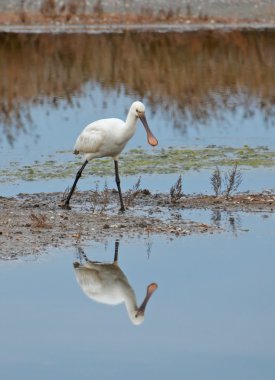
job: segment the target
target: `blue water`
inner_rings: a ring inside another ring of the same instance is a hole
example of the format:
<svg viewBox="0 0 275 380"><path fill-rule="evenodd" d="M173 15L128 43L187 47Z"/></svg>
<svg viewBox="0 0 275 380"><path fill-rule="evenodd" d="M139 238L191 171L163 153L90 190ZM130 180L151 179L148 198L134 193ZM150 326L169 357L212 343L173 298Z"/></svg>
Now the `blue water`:
<svg viewBox="0 0 275 380"><path fill-rule="evenodd" d="M72 263L77 260L77 249L53 250L44 256L0 263L1 322L0 327L1 340L0 373L2 379L46 379L50 378L69 379L112 379L116 377L123 379L153 378L166 379L170 377L177 379L233 379L270 380L275 378L275 310L274 295L275 289L274 214L246 216L240 213L242 229L237 234L230 232L230 227L222 234L178 238L171 241L166 237L152 237L120 241L119 254L120 266L136 294L138 304L143 300L148 283L155 282L159 285L148 304L143 325L135 326L131 323L124 305L111 306L97 303L86 296L77 283ZM114 254L114 236L105 244L91 242L81 247L91 260L112 262Z"/></svg>
<svg viewBox="0 0 275 380"><path fill-rule="evenodd" d="M33 126L27 123L25 132L19 131L12 148L4 138L1 146L12 156L6 156L4 163L19 159L24 163L30 163L43 157L53 156L60 151L71 151L77 137L85 126L98 119L109 117L117 117L125 120L132 101L139 100L134 94L127 94L123 92L118 95L116 91L109 89L107 94L99 84L88 84L82 88L82 95L73 98L73 104L77 102L78 106L68 107L67 101L60 99L58 109L54 108L51 103L31 107ZM148 122L152 130L158 138L160 147L175 146L191 146L224 145L238 147L248 145L252 147L267 146L271 149L275 148L274 136L275 128L266 124L264 115L257 107L251 118L244 118L245 109L240 105L234 113L224 108L220 110L223 114L223 121L218 116L202 121L191 122L188 128L175 128L175 120L167 118L166 111L160 107L153 110L148 101L142 99L145 105ZM145 130L139 121L136 134L127 145L127 149L141 147L151 149L147 142Z"/></svg>
<svg viewBox="0 0 275 380"><path fill-rule="evenodd" d="M113 117L125 118L127 114L129 105L137 98L124 94L118 95L110 90L108 94L108 102L104 101L105 93L101 91L100 86L85 86L83 96L76 99L80 107L65 107L65 100L63 106L57 109L53 108L49 105L37 106L32 108L32 117L35 127L31 127L26 133L21 133L11 147L8 142L3 141L0 152L3 159L0 166L9 167L10 162L15 162L19 165L32 165L35 161L44 162L48 160L66 161L74 159L72 151L76 138L82 130L89 122L105 117ZM177 146L194 147L205 147L212 144L240 147L246 144L252 146L267 146L272 149L274 148L274 128L264 127L263 115L257 112L251 120L243 120L238 112L235 116L228 112L227 120L221 125L219 120L213 120L190 127L185 133L181 130L174 128L173 120L167 120L164 110L159 109L153 113L149 105L145 102L147 109L147 119L159 142L159 147ZM186 179L185 193L213 193L209 179L214 169L197 172L193 171L184 172L171 175L171 180L164 176L153 176L142 175L143 180L142 187L148 187L153 191L161 191L168 192L180 174ZM19 181L1 184L1 194L7 196L15 195L21 192L34 193L44 191L64 191L66 187L71 185L72 179L55 180ZM240 191L258 191L275 188L275 182L274 169L261 169L243 170L243 182ZM146 140L146 136L143 126L139 122L136 134L128 143L126 150L138 147L142 147L152 151ZM79 186L80 190L94 189L97 181L103 186L106 179L110 188L115 186L114 179L110 177L106 178L90 177L80 181ZM123 178L122 186L125 191L132 187L138 176Z"/></svg>
<svg viewBox="0 0 275 380"><path fill-rule="evenodd" d="M66 34L0 34L1 65L4 74L1 81L2 107L0 111L0 168L8 168L13 164L18 166L54 160L66 163L74 159L72 152L76 138L85 126L95 120L108 117L125 118L132 102L138 99L144 102L149 125L159 141L159 148L171 146L175 147L198 148L214 145L224 145L237 148L247 144L252 147L263 146L275 150L274 100L273 91L274 46L275 32L263 31L164 33L116 33L92 35ZM72 178L67 181L35 181L30 183L20 180L2 185L1 195L14 195L19 192L62 191L71 184ZM248 174L247 186L242 189L256 191L274 187L274 171L255 169ZM196 172L185 173L188 178L188 193L197 192L204 193L210 191L209 181L198 181ZM138 122L137 132L127 145L126 150L142 146L150 151L142 124ZM168 191L154 177L149 183L153 191ZM90 182L80 181L79 189L91 188ZM124 189L131 187L132 178L123 180ZM209 177L209 172L202 172L201 177Z"/></svg>

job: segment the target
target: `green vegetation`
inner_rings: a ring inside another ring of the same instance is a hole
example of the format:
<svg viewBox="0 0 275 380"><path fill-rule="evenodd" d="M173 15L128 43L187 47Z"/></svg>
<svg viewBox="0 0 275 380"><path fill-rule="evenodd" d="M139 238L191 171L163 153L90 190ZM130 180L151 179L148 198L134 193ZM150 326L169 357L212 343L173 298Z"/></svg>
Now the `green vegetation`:
<svg viewBox="0 0 275 380"><path fill-rule="evenodd" d="M170 148L151 151L140 149L133 149L122 155L120 159L120 169L121 175L154 174L160 174L181 173L188 170L212 169L218 166L231 167L237 163L238 167L256 168L257 167L275 167L275 151L271 151L266 147L260 147L252 148L248 146L243 146L242 148L222 147L215 146L201 149L197 148L192 149L188 148ZM11 162L9 166L0 170L0 183L21 180L33 181L34 180L46 180L66 178L73 178L80 166L82 161L78 158L73 161L63 162L62 157L65 152L59 152L55 161L52 156L44 162L39 162L35 161L33 165L23 166L15 162ZM105 176L114 175L114 171L112 159L103 158L92 161L84 172L83 177L93 174L97 176Z"/></svg>

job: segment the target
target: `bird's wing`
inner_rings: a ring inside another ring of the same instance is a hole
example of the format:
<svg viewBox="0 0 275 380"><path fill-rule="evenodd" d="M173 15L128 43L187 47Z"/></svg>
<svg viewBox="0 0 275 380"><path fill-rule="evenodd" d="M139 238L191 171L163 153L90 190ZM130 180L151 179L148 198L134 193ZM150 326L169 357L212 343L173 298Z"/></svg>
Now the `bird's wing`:
<svg viewBox="0 0 275 380"><path fill-rule="evenodd" d="M119 119L111 118L109 119L102 119L92 123L87 126L82 132L79 136L74 147L74 151L76 154L81 153L98 153L102 145L103 147L106 142L115 141L117 135L121 134L121 129L125 123Z"/></svg>
<svg viewBox="0 0 275 380"><path fill-rule="evenodd" d="M105 138L105 131L102 129L96 128L90 129L89 130L87 126L83 131L78 138L74 147L74 151L80 153L78 152L85 153L94 153L98 152L99 149Z"/></svg>

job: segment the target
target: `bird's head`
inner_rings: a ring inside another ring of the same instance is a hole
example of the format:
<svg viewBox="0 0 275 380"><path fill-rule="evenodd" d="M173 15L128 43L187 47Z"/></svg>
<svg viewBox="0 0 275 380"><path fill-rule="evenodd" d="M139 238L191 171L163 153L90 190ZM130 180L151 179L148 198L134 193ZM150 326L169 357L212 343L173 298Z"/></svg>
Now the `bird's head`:
<svg viewBox="0 0 275 380"><path fill-rule="evenodd" d="M152 284L148 285L146 295L144 300L140 307L133 311L132 315L131 316L132 323L135 325L137 325L141 324L144 320L144 315L146 306L153 293L154 293L158 286L156 283L150 283Z"/></svg>
<svg viewBox="0 0 275 380"><path fill-rule="evenodd" d="M148 143L153 146L154 146L158 145L158 141L154 136L149 127L145 116L145 107L143 103L139 101L135 101L132 105L132 109L136 117L139 118L144 126L145 130L146 130Z"/></svg>
<svg viewBox="0 0 275 380"><path fill-rule="evenodd" d="M132 106L135 114L137 118L138 117L139 118L140 116L144 116L145 114L145 107L143 103L139 101L135 101Z"/></svg>

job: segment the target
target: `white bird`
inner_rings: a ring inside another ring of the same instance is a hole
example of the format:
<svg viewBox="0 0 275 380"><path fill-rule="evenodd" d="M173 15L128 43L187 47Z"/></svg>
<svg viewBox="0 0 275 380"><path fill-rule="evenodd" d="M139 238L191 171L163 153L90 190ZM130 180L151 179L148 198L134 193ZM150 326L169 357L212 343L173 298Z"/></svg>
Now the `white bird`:
<svg viewBox="0 0 275 380"><path fill-rule="evenodd" d="M81 255L85 260L85 265L78 262L73 263L77 280L77 281L83 291L88 297L97 302L111 305L115 305L125 303L126 308L130 319L134 325L141 324L144 320L144 314L146 306L152 294L157 288L157 284L153 283L148 285L146 295L142 303L138 308L135 294L126 277L118 265L118 250L119 242L116 240L115 250L115 254L113 263L103 263L90 261L80 247L79 251Z"/></svg>
<svg viewBox="0 0 275 380"><path fill-rule="evenodd" d="M135 101L131 106L125 122L122 120L116 118L102 119L94 122L85 127L77 139L74 149L74 154L84 154L85 161L77 173L74 183L65 201L61 206L63 208L70 209L69 202L84 169L88 162L94 158L109 157L113 158L115 166L115 178L118 190L121 206L120 211L124 212L125 209L121 192L120 181L118 169L118 162L119 156L129 140L132 138L136 130L136 123L139 118L142 122L146 130L148 143L153 146L155 146L159 143L152 133L148 125L145 115L145 106L139 101Z"/></svg>

